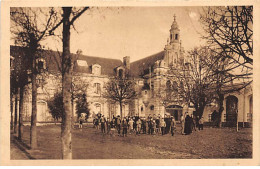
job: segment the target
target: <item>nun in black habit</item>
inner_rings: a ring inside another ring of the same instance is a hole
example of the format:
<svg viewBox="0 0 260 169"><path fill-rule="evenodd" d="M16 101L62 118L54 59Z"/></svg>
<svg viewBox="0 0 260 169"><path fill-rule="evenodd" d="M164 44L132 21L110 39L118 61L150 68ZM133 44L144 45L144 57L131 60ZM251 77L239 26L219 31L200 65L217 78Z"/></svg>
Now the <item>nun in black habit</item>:
<svg viewBox="0 0 260 169"><path fill-rule="evenodd" d="M185 119L185 124L184 133L187 135L191 133L192 133L192 122L193 122L191 117L188 115L187 115Z"/></svg>

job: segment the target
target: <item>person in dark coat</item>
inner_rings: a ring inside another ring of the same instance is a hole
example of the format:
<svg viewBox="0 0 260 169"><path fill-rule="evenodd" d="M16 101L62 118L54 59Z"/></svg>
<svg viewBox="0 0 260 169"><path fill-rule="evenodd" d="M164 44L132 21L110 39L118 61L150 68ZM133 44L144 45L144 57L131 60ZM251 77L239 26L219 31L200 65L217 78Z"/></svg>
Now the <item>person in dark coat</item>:
<svg viewBox="0 0 260 169"><path fill-rule="evenodd" d="M121 130L121 120L119 115L116 121L118 133L118 136L120 136Z"/></svg>
<svg viewBox="0 0 260 169"><path fill-rule="evenodd" d="M101 124L101 132L104 133L105 133L105 128L106 120L104 116L103 114L100 120Z"/></svg>
<svg viewBox="0 0 260 169"><path fill-rule="evenodd" d="M184 133L187 135L191 133L192 131L192 119L188 114L185 119L185 124Z"/></svg>
<svg viewBox="0 0 260 169"><path fill-rule="evenodd" d="M174 117L172 117L172 120L170 124L171 134L173 137L174 135L174 134L176 127L176 122Z"/></svg>
<svg viewBox="0 0 260 169"><path fill-rule="evenodd" d="M106 123L106 128L107 134L111 134L111 122L109 118L108 117L106 121L105 125Z"/></svg>
<svg viewBox="0 0 260 169"><path fill-rule="evenodd" d="M201 119L199 121L199 130L203 130L203 126L204 120L202 116Z"/></svg>
<svg viewBox="0 0 260 169"><path fill-rule="evenodd" d="M195 130L196 132L196 126L197 128L196 123L196 116L192 115L191 114L192 122L192 130Z"/></svg>
<svg viewBox="0 0 260 169"><path fill-rule="evenodd" d="M146 134L146 122L147 124L145 117L142 121L142 124L143 134Z"/></svg>
<svg viewBox="0 0 260 169"><path fill-rule="evenodd" d="M122 125L123 131L122 133L124 138L125 137L127 136L127 130L128 124L126 118L124 118L122 122Z"/></svg>

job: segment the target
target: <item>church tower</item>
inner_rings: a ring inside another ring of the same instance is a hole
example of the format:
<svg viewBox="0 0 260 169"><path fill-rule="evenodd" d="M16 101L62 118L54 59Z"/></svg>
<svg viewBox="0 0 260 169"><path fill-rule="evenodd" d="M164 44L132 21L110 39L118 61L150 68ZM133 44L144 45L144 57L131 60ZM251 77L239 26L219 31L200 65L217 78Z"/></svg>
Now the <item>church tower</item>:
<svg viewBox="0 0 260 169"><path fill-rule="evenodd" d="M179 36L180 30L176 21L176 15L174 15L174 20L171 26L170 33L170 43L173 44L173 43L177 44L181 41L178 40L180 39Z"/></svg>
<svg viewBox="0 0 260 169"><path fill-rule="evenodd" d="M177 67L178 65L178 63L182 63L184 61L183 54L184 51L181 45L180 34L180 30L176 20L176 15L174 15L174 20L171 26L170 32L170 36L167 41L167 43L165 46L165 50L164 48L165 54L164 61L168 67L172 66Z"/></svg>

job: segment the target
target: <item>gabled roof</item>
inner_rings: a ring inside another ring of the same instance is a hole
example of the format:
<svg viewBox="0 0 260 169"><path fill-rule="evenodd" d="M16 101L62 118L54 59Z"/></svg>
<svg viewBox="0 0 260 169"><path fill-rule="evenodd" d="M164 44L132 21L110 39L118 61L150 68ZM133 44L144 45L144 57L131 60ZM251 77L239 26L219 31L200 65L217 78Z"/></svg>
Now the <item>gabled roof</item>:
<svg viewBox="0 0 260 169"><path fill-rule="evenodd" d="M76 64L74 71L82 73L91 73L91 65L96 64L100 65L101 67L101 74L104 75L111 75L109 76L115 75L114 70L114 68L119 66L123 65L122 61L117 59L113 59L97 57L90 56L80 55L73 54L73 58L76 58L78 60L85 60L87 62L88 66L88 68L83 67Z"/></svg>
<svg viewBox="0 0 260 169"><path fill-rule="evenodd" d="M99 64L101 67L101 74L104 75L115 75L114 72L114 68L123 65L122 61L117 59L112 59L97 57L83 55L79 55L75 54L72 53L72 62L75 63L74 70L73 69L74 72L83 73L91 73L91 66L94 64ZM61 58L62 52L55 51L49 50L40 50L40 55L44 57L46 61L46 67L48 71L53 72L59 72L59 70L61 63ZM18 53L19 50L19 55L25 55L25 53L23 52L25 48L16 46L11 46L10 49L10 54L15 57ZM86 61L88 66L79 66L76 61L77 60L82 60Z"/></svg>
<svg viewBox="0 0 260 169"><path fill-rule="evenodd" d="M154 67L156 61L158 60L162 60L164 57L164 51L162 51L160 52L155 54L139 60L131 63L130 65L131 75L131 76L136 77L140 77L142 75L149 73L149 67Z"/></svg>

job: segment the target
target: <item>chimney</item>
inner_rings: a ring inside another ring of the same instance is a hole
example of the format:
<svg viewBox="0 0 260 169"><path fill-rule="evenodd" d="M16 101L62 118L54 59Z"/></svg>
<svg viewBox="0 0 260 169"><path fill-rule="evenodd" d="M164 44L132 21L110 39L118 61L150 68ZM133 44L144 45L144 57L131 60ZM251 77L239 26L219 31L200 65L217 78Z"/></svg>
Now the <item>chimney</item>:
<svg viewBox="0 0 260 169"><path fill-rule="evenodd" d="M126 68L126 69L130 70L130 56L125 56L123 59L123 64Z"/></svg>

